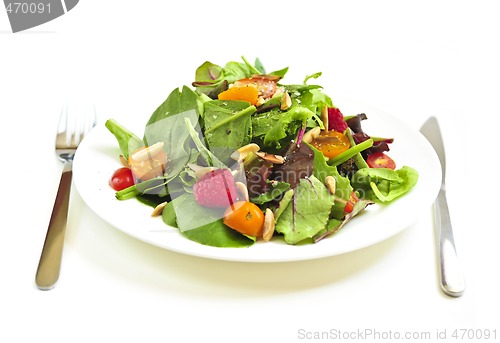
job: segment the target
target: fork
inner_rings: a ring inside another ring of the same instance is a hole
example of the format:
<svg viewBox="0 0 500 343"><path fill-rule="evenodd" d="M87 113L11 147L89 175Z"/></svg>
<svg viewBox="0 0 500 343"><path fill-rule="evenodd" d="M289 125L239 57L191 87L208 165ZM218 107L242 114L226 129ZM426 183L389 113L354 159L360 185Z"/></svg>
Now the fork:
<svg viewBox="0 0 500 343"><path fill-rule="evenodd" d="M59 278L64 238L67 222L67 218L72 178L72 164L74 155L80 143L85 136L96 124L96 115L95 108L92 104L89 108L80 104L74 108L67 104L63 108L60 117L56 139L55 150L57 156L63 163L63 167L58 190L38 266L35 280L37 287L41 290L49 290L53 288Z"/></svg>

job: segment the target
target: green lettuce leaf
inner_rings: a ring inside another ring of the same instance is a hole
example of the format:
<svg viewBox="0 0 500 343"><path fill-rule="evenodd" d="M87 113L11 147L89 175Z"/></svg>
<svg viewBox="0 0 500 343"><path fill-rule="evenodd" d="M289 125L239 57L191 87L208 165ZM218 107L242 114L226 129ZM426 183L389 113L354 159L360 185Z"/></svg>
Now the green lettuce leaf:
<svg viewBox="0 0 500 343"><path fill-rule="evenodd" d="M313 175L319 179L324 184L327 176L333 176L336 182L335 193L335 202L332 207L330 217L332 218L341 219L345 216L344 208L353 190L349 179L340 175L336 167L331 166L327 164L325 157L319 150L308 144L314 153L314 168Z"/></svg>
<svg viewBox="0 0 500 343"><path fill-rule="evenodd" d="M364 210L368 205L373 204L372 200L362 199L357 201L354 206L351 212L346 214L342 219L330 218L324 230L322 230L315 235L313 239L315 243L328 236L332 235L337 232L348 222L354 217Z"/></svg>
<svg viewBox="0 0 500 343"><path fill-rule="evenodd" d="M283 234L286 242L290 244L296 244L312 237L325 228L329 218L330 210L334 202L334 197L328 190L324 184L313 175L306 179L302 179L294 191L292 199L279 218L275 228L276 231Z"/></svg>
<svg viewBox="0 0 500 343"><path fill-rule="evenodd" d="M362 198L378 202L389 202L407 193L414 187L418 180L418 173L415 169L405 166L397 170L393 170L385 168L366 168L358 170L353 176L352 181L353 186Z"/></svg>

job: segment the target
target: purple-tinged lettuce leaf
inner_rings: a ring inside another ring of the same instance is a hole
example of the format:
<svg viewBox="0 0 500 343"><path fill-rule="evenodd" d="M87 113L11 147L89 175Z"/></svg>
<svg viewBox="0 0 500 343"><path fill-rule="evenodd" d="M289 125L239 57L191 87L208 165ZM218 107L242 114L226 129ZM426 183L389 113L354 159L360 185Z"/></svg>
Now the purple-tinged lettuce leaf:
<svg viewBox="0 0 500 343"><path fill-rule="evenodd" d="M300 180L311 176L314 170L314 153L310 146L306 144L301 144L299 145L292 143L284 156L285 162L281 165L275 165L271 178L277 181L285 182L289 183L292 189L298 186Z"/></svg>

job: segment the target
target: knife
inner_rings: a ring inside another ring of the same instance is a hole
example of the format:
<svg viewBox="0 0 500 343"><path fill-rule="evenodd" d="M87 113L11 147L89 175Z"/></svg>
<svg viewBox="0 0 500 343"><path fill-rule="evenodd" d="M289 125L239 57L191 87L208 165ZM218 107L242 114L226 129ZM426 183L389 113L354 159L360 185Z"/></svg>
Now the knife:
<svg viewBox="0 0 500 343"><path fill-rule="evenodd" d="M431 144L436 152L440 161L442 169L442 176L441 187L433 207L437 241L438 247L439 269L439 273L441 288L445 294L454 297L458 297L462 295L465 289L465 282L462 268L456 251L450 215L446 197L446 189L445 185L446 167L445 152L442 137L437 119L431 116L424 124L420 131L427 139Z"/></svg>

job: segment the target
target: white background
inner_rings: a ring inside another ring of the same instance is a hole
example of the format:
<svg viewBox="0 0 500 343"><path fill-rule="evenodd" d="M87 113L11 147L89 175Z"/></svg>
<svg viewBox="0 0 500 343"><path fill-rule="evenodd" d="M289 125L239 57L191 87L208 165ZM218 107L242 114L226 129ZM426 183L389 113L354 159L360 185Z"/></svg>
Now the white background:
<svg viewBox="0 0 500 343"><path fill-rule="evenodd" d="M336 329L343 331L371 329L383 332L430 332L435 339L437 330L447 330L450 343L453 329L497 329L497 341L500 337L498 322L498 221L494 219L497 199L498 119L499 71L498 8L495 1L258 1L101 1L83 0L64 16L36 28L12 35L6 13L0 9L0 181L2 185L0 247L0 342L191 342L208 340L222 342L300 342L299 329L314 332ZM221 64L241 57L260 58L269 70L290 66L289 80L302 81L303 74L323 71L321 82L334 100L336 92L349 95L394 114L417 130L430 114L438 118L442 126L448 161L448 194L458 251L466 273L467 290L460 299L445 297L438 287L431 210L421 214L419 221L391 239L359 251L320 260L277 264L252 264L207 260L166 251L130 238L101 221L84 204L77 192L73 192L61 276L56 288L45 293L34 286L34 276L56 192L60 166L53 153L54 133L63 100L78 94L95 102L101 123L111 117L123 121L145 121L174 87L192 82L195 68L206 60Z"/></svg>

